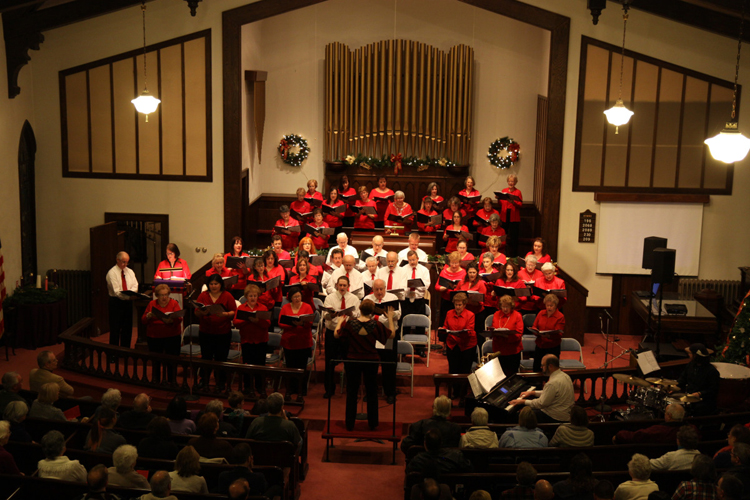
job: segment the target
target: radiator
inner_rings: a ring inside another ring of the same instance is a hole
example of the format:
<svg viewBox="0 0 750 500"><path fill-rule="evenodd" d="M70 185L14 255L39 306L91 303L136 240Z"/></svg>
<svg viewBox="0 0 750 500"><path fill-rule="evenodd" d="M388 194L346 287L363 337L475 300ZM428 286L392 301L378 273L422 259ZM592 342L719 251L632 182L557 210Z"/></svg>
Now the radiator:
<svg viewBox="0 0 750 500"><path fill-rule="evenodd" d="M67 290L67 304L68 326L72 325L84 318L91 317L91 272L82 270L62 270L52 269L47 272L47 277L50 283L55 283L58 287Z"/></svg>
<svg viewBox="0 0 750 500"><path fill-rule="evenodd" d="M681 298L686 299L692 299L694 295L704 289L708 288L714 290L717 294L722 295L727 303L731 303L740 293L740 281L728 280L713 280L692 278L690 279L683 279L681 278L679 282L679 293Z"/></svg>

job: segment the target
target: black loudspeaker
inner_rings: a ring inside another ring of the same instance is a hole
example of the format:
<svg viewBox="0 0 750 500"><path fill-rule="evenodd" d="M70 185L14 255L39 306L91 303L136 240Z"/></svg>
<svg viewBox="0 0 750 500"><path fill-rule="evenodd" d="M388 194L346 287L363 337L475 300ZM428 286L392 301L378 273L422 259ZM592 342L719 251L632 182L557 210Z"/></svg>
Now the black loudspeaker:
<svg viewBox="0 0 750 500"><path fill-rule="evenodd" d="M676 253L676 249L658 248L653 251L653 257L652 280L654 283L667 284L672 283L674 276Z"/></svg>
<svg viewBox="0 0 750 500"><path fill-rule="evenodd" d="M647 269L653 269L653 251L657 248L667 248L667 239L659 237L648 237L644 238L643 255L642 264L642 268Z"/></svg>

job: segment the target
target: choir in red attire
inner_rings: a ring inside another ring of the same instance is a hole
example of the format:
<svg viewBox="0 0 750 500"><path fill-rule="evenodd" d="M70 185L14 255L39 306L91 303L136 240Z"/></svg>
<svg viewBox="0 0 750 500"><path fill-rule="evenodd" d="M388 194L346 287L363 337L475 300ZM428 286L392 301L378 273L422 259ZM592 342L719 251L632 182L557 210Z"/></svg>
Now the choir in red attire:
<svg viewBox="0 0 750 500"><path fill-rule="evenodd" d="M539 312L532 327L539 332L550 332L536 334L534 361L533 371L537 372L541 370L541 361L544 356L548 354L553 354L559 358L561 341L565 327L565 319L562 313L557 309L558 303L558 298L552 294L546 295L543 301L545 309Z"/></svg>
<svg viewBox="0 0 750 500"><path fill-rule="evenodd" d="M498 358L504 373L507 376L517 373L520 365L522 349L523 319L520 313L514 309L514 298L504 294L499 300L500 310L494 313L492 321L493 336L492 341L492 354L488 355L488 359Z"/></svg>
<svg viewBox="0 0 750 500"><path fill-rule="evenodd" d="M265 362L269 336L268 332L271 324L270 319L254 317L244 317L243 313L250 313L269 312L269 309L258 301L260 294L260 289L254 285L248 285L244 290L245 303L241 304L237 309L234 320L234 326L239 329L243 363L258 366L265 366ZM244 394L250 397L255 397L255 392L262 396L266 393L262 375L257 375L253 385L252 376L244 376Z"/></svg>
<svg viewBox="0 0 750 500"><path fill-rule="evenodd" d="M170 297L171 290L167 284L160 284L155 287L154 292L156 299L150 302L142 315L141 322L146 325L147 343L150 352L179 356L181 345L182 317L169 317L174 313L179 313L181 309L179 303ZM152 380L157 383L161 381L161 363L153 360L152 369ZM174 373L167 373L167 379L171 381L174 379Z"/></svg>
<svg viewBox="0 0 750 500"><path fill-rule="evenodd" d="M201 348L201 358L205 360L223 362L227 361L231 340L231 325L236 309L236 302L230 293L225 290L223 279L217 273L209 276L206 283L208 290L200 294L196 302L208 307L217 306L216 310L207 310L196 308L195 315L200 319L199 332L199 340ZM209 385L211 370L200 370L200 377L199 388L203 388ZM223 372L217 372L217 389L222 392L225 387Z"/></svg>
<svg viewBox="0 0 750 500"><path fill-rule="evenodd" d="M192 277L189 267L186 261L180 258L180 252L178 246L173 243L168 243L166 250L166 259L160 262L157 266L154 279L176 279L174 278L189 279ZM168 271L164 269L173 269L175 268L182 268L172 271Z"/></svg>
<svg viewBox="0 0 750 500"><path fill-rule="evenodd" d="M312 335L312 318L314 311L310 305L303 302L301 289L293 286L287 294L288 303L282 306L280 313L279 324L282 330L281 346L284 350L287 368L306 369L308 360L312 355L313 340ZM292 395L297 394L296 401L303 402L306 391L306 384L299 385L297 379L292 379L288 382L285 400L291 400Z"/></svg>

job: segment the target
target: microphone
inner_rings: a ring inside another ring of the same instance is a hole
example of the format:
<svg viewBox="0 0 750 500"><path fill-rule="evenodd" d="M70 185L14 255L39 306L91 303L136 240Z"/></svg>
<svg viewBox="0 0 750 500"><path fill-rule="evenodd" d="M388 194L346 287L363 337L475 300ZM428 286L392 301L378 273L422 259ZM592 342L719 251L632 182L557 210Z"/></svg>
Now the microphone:
<svg viewBox="0 0 750 500"><path fill-rule="evenodd" d="M606 314L610 320L613 320L613 316L611 315L607 309L605 309L603 310L604 314Z"/></svg>
<svg viewBox="0 0 750 500"><path fill-rule="evenodd" d="M636 350L631 348L632 349L628 349L627 353L628 351L637 361L638 357L638 354Z"/></svg>

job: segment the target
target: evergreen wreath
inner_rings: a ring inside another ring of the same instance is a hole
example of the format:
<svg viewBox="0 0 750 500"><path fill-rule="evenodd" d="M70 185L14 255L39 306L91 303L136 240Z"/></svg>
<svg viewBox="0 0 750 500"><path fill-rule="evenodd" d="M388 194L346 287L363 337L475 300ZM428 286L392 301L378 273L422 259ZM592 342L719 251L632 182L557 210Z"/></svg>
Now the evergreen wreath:
<svg viewBox="0 0 750 500"><path fill-rule="evenodd" d="M307 159L310 149L306 140L298 135L290 134L284 136L280 142L278 148L282 161L290 165L298 167L301 163ZM296 153L291 151L293 147L297 147L300 150Z"/></svg>
<svg viewBox="0 0 750 500"><path fill-rule="evenodd" d="M511 138L506 136L491 143L487 156L491 164L497 168L504 169L510 168L519 159L520 153L520 145Z"/></svg>

